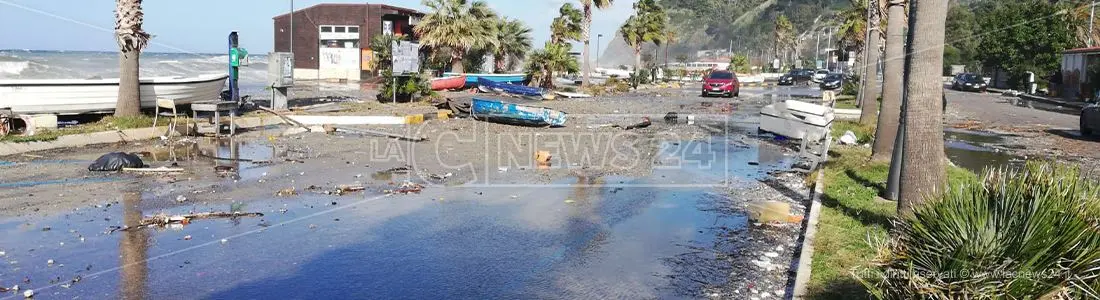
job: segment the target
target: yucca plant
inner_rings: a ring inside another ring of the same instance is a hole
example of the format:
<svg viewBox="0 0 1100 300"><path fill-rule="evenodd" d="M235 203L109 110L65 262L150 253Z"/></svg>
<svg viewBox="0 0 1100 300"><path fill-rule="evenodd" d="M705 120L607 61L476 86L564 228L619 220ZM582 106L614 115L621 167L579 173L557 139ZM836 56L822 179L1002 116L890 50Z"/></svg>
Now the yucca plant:
<svg viewBox="0 0 1100 300"><path fill-rule="evenodd" d="M989 170L980 182L952 184L940 199L931 199L923 205L915 208L913 216L897 221L893 238L884 244L878 260L879 268L874 276L857 276L879 299L1097 299L1100 295L1100 225L1100 206L1096 183L1082 178L1078 169L1045 162L1029 162L1022 170Z"/></svg>

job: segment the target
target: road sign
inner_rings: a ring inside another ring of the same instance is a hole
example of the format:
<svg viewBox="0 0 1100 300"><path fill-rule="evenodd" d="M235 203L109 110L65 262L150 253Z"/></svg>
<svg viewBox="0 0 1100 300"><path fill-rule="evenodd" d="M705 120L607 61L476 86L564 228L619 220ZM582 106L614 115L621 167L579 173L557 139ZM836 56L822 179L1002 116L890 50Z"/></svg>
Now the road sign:
<svg viewBox="0 0 1100 300"><path fill-rule="evenodd" d="M419 73L419 44L410 42L396 41L392 45L392 72L395 74Z"/></svg>

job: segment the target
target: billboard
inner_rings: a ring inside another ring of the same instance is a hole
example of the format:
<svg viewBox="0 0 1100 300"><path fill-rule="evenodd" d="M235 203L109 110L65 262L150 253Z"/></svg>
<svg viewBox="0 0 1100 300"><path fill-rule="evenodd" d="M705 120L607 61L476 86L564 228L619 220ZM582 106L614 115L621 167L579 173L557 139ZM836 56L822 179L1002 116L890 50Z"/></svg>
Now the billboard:
<svg viewBox="0 0 1100 300"><path fill-rule="evenodd" d="M392 45L392 72L396 74L419 73L419 44L410 42L396 41Z"/></svg>

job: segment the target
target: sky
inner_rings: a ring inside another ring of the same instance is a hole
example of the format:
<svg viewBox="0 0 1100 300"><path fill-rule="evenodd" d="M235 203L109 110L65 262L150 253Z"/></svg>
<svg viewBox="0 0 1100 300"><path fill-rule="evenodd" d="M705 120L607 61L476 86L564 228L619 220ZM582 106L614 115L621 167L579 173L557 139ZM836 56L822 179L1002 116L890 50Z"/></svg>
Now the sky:
<svg viewBox="0 0 1100 300"><path fill-rule="evenodd" d="M144 18L144 29L154 36L146 52L217 53L226 52L226 38L231 31L238 30L241 46L253 53L267 53L273 49L273 17L290 11L290 0L153 0L143 2ZM0 49L60 50L77 51L118 51L113 35L115 0L0 0ZM579 3L579 0L485 0L499 14L524 21L533 31L534 45L537 49L549 38L549 24L558 14L558 8L565 2ZM594 15L592 34L593 47L596 42L596 34L601 33L605 36L600 42L605 46L618 28L632 12L632 0L614 1L613 6ZM300 9L320 3L363 3L386 4L426 11L420 0L389 0L361 1L339 0L295 0L294 7Z"/></svg>

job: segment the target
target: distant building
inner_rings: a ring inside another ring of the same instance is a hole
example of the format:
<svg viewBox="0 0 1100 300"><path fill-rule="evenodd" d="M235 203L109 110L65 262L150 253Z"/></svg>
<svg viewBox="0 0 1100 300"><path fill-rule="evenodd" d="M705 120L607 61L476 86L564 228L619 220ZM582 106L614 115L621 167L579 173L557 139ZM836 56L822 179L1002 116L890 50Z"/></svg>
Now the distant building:
<svg viewBox="0 0 1100 300"><path fill-rule="evenodd" d="M402 34L412 36L412 29L424 15L416 10L380 4L331 4L323 3L273 17L274 32L274 52L290 52L292 31L295 60L295 77L303 79L337 79L360 80L364 74L370 74L374 69L373 56L369 48L371 39L378 35ZM294 29L290 28L291 15L293 17Z"/></svg>
<svg viewBox="0 0 1100 300"><path fill-rule="evenodd" d="M1090 80L1100 80L1100 78L1091 79L1088 75L1090 66L1095 66L1100 63L1100 47L1094 47L1090 48L1080 48L1067 50L1063 52L1060 76L1060 82L1052 82L1061 85L1060 89L1051 88L1050 91L1061 91L1060 97L1072 100L1077 100L1082 101L1090 97L1096 93L1088 84Z"/></svg>

